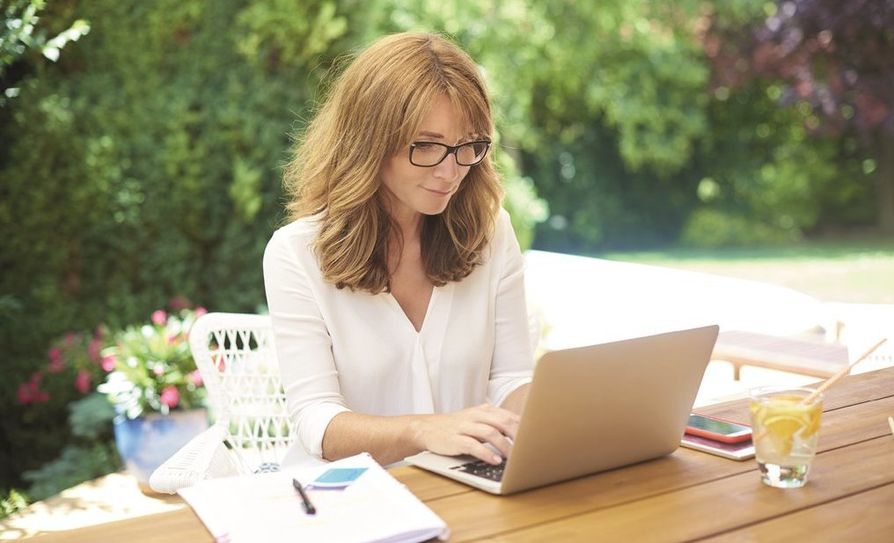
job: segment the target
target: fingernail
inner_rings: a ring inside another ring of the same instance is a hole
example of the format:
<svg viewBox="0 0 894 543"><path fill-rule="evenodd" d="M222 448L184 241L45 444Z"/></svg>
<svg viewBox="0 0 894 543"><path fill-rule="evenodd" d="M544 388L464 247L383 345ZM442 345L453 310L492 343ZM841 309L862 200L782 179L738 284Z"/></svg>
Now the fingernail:
<svg viewBox="0 0 894 543"><path fill-rule="evenodd" d="M493 458L494 463L500 463L502 462L502 458L499 456L494 455Z"/></svg>

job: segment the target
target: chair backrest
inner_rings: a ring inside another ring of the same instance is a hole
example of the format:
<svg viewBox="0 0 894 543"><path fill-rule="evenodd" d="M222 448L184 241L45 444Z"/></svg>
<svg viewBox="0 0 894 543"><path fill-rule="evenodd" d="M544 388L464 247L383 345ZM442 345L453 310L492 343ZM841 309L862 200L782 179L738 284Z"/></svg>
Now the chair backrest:
<svg viewBox="0 0 894 543"><path fill-rule="evenodd" d="M207 389L212 416L216 418L215 424L224 426L228 431L230 444L252 471L268 463L278 464L289 445L295 438L296 429L288 414L277 361L271 324L268 316L228 313L208 313L197 319L190 331L190 348Z"/></svg>

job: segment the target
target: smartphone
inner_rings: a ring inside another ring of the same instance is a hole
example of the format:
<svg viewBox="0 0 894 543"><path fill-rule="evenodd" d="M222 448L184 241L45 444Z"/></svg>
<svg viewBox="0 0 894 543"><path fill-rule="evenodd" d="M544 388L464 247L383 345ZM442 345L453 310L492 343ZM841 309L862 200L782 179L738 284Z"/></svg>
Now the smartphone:
<svg viewBox="0 0 894 543"><path fill-rule="evenodd" d="M755 457L755 450L753 444L749 441L745 441L738 443L724 443L714 440L696 436L689 434L684 434L681 439L681 445L685 447L709 453L726 458L739 461L746 460Z"/></svg>
<svg viewBox="0 0 894 543"><path fill-rule="evenodd" d="M724 443L739 443L750 439L752 432L749 426L713 417L695 414L690 414L685 433L710 439Z"/></svg>

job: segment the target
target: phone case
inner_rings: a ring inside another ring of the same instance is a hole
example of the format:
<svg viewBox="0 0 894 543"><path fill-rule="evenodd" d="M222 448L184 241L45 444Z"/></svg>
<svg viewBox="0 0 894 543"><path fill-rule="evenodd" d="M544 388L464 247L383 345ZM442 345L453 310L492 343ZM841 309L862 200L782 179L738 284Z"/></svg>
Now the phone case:
<svg viewBox="0 0 894 543"><path fill-rule="evenodd" d="M684 434L681 440L681 445L685 447L738 461L742 461L755 457L755 452L754 447L751 441L742 442L735 444L724 443L688 434Z"/></svg>
<svg viewBox="0 0 894 543"><path fill-rule="evenodd" d="M751 440L752 434L750 431L739 435L726 435L713 432L704 429L692 427L687 425L684 434L696 436L719 442L730 444L740 443ZM748 425L734 421L712 416L697 414L702 417L715 420L748 427Z"/></svg>

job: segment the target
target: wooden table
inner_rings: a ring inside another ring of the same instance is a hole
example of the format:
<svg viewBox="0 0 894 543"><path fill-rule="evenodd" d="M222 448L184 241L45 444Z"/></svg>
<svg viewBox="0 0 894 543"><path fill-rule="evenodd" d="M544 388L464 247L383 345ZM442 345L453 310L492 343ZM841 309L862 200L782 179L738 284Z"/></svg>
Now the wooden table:
<svg viewBox="0 0 894 543"><path fill-rule="evenodd" d="M737 462L682 448L667 457L507 497L496 497L411 467L396 468L392 473L447 522L452 531L452 541L487 539L491 541L683 541L688 540L731 541L890 541L894 540L894 440L886 418L894 414L894 367L846 378L826 393L818 457L814 461L807 486L796 491L767 488L760 481L754 461ZM144 542L211 541L210 535L189 508L40 537L39 541ZM737 401L699 409L704 413L747 422L747 402Z"/></svg>

